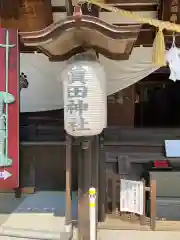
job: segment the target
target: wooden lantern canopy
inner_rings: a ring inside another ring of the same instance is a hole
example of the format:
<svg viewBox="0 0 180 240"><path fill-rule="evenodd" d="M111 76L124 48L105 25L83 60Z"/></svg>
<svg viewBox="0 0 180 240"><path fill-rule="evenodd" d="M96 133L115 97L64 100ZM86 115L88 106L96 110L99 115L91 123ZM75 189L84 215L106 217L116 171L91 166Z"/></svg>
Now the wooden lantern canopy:
<svg viewBox="0 0 180 240"><path fill-rule="evenodd" d="M106 23L98 18L91 16L83 15L78 20L76 16L71 16L51 25L41 31L20 33L24 45L29 46L33 46L38 48L49 57L50 60L55 61L63 61L68 59L75 54L80 53L92 48L99 53L110 59L119 60L127 60L132 50L134 42L136 41L140 29L140 25L122 26L114 26Z"/></svg>

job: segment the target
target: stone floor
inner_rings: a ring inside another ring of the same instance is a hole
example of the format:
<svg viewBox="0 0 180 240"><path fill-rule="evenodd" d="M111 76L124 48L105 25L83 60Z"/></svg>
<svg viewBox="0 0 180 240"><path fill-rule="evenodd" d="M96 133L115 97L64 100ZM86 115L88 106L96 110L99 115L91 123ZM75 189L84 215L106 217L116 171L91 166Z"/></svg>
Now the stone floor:
<svg viewBox="0 0 180 240"><path fill-rule="evenodd" d="M148 231L144 231L120 230L100 230L99 235L99 239L97 240L102 240L117 239L122 240L120 239L131 240L153 240L157 240L161 239L166 240L172 239L173 240L179 240L180 238L180 232L175 232L167 231L169 232L161 231L154 231L156 232Z"/></svg>
<svg viewBox="0 0 180 240"><path fill-rule="evenodd" d="M0 226L6 222L12 212L15 211L16 208L22 203L25 198L24 196L20 199L16 199L13 194L9 193L11 194L5 193L6 194L0 193Z"/></svg>
<svg viewBox="0 0 180 240"><path fill-rule="evenodd" d="M9 239L14 239L16 236L16 239L23 239L23 237L26 239L51 239L49 240L58 239L67 239L67 235L70 236L66 233L65 220L65 192L37 192L36 194L30 195L25 196L20 199L15 199L12 194L0 194L0 239ZM76 193L73 193L73 213L74 219L76 216L76 210L77 206Z"/></svg>
<svg viewBox="0 0 180 240"><path fill-rule="evenodd" d="M15 199L13 194L0 194L0 240L23 240L34 239L38 240L43 239L54 240L58 239L62 240L67 239L71 235L67 235L64 228L65 202L65 192L39 192L32 195L25 196L20 199ZM149 231L118 230L98 229L98 240L121 239L132 240L153 240L160 239L167 240L171 239L176 240L180 240L180 232L172 231L156 231L155 232ZM76 209L77 205L76 192L73 195L73 215L76 219ZM75 228L74 233L75 233L73 239L77 240L77 231Z"/></svg>

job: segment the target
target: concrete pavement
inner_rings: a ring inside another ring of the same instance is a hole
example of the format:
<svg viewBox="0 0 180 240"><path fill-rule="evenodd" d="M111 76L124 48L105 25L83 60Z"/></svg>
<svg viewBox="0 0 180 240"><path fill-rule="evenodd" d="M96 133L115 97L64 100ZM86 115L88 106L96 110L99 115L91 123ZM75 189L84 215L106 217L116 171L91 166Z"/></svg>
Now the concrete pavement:
<svg viewBox="0 0 180 240"><path fill-rule="evenodd" d="M110 240L108 239L121 240L158 240L162 239L163 240L180 240L180 232L173 232L167 231L169 232L161 231L154 231L156 232L150 231L137 231L127 230L129 231L123 230L111 230L113 231L107 230L100 230L98 236L98 240Z"/></svg>
<svg viewBox="0 0 180 240"><path fill-rule="evenodd" d="M70 230L65 229L64 219L65 213L65 192L41 192L31 195L25 196L20 199L15 199L13 194L0 194L0 240L21 240L34 239L38 240L42 239L57 240L55 239L65 240L71 237ZM130 240L145 240L157 240L161 239L166 240L172 239L173 240L180 240L180 232L174 232L170 231L166 232L154 231L156 232L149 231L111 230L100 229L98 232L98 240L104 240L115 239L119 240L123 239ZM73 215L76 219L76 214L77 200L74 192L73 199ZM78 240L77 235L77 229L75 229L74 232L73 240Z"/></svg>
<svg viewBox="0 0 180 240"><path fill-rule="evenodd" d="M58 239L68 239L71 235L71 229L65 226L65 192L38 192L34 194L25 196L21 199L15 204L16 200L13 195L8 194L0 195L0 238L1 240L3 235L9 236L9 239L13 239L13 237L21 238L32 239L51 239L49 240ZM76 216L76 207L77 205L75 197L77 194L73 193L73 213L74 219ZM3 206L6 206L6 211L3 210ZM15 202L11 201L14 200Z"/></svg>
<svg viewBox="0 0 180 240"><path fill-rule="evenodd" d="M112 230L114 231L106 230L101 230L98 235L98 240L107 240L111 239L122 240L144 240L157 240L161 239L166 240L172 239L173 240L179 240L180 238L180 233L176 232L163 232L157 231L159 232L141 231L129 231L131 230L126 231L120 230L122 231ZM39 240L39 238L23 238L8 236L0 236L0 239L3 240L30 240L34 239ZM59 238L60 240L64 238ZM50 240L52 240L51 237Z"/></svg>

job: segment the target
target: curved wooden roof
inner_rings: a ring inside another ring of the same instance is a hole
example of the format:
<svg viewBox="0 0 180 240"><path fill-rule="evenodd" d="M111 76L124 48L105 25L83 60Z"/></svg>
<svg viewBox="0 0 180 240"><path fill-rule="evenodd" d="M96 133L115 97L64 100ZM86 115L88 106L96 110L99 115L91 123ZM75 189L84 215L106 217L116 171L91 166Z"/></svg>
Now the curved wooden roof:
<svg viewBox="0 0 180 240"><path fill-rule="evenodd" d="M116 60L123 60L128 59L139 32L140 25L121 26L114 26L103 21L98 18L91 16L84 15L79 19L75 16L71 16L64 19L58 22L52 24L46 28L42 30L33 32L26 32L20 33L21 38L23 42L26 46L34 46L38 48L48 56L50 60L57 61L67 60L68 58L77 53L82 52L90 48L92 48L101 54L108 58Z"/></svg>

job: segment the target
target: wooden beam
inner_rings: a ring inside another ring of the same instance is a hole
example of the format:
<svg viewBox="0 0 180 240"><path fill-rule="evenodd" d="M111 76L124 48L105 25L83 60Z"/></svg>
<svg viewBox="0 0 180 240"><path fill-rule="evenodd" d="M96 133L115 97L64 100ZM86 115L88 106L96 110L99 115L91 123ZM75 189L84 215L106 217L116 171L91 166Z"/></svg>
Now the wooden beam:
<svg viewBox="0 0 180 240"><path fill-rule="evenodd" d="M145 4L151 5L155 5L156 3L156 6L159 2L159 0L127 0L129 1L125 0L105 0L106 4L120 4L118 5L123 4L121 5L125 4L134 5L143 4L147 5Z"/></svg>
<svg viewBox="0 0 180 240"><path fill-rule="evenodd" d="M112 5L115 7L119 9L121 9L129 11L141 12L146 11L157 11L157 5L130 5L126 4L128 5L121 5L123 6L116 5ZM101 11L102 12L111 12L107 10L102 8Z"/></svg>
<svg viewBox="0 0 180 240"><path fill-rule="evenodd" d="M112 4L117 8L122 9L130 11L157 11L157 5L153 4L155 5L145 5L141 4L137 5L127 5L129 4L125 5L125 4L119 6L119 5ZM66 7L64 6L52 6L52 12L55 13L65 13L66 11ZM91 8L94 12L98 10L96 9L100 9L97 11L104 12L109 12L109 11L102 8L103 9L101 9L94 5L92 5ZM82 7L85 8L85 6ZM95 16L94 13L93 16ZM88 11L87 12L88 14Z"/></svg>

